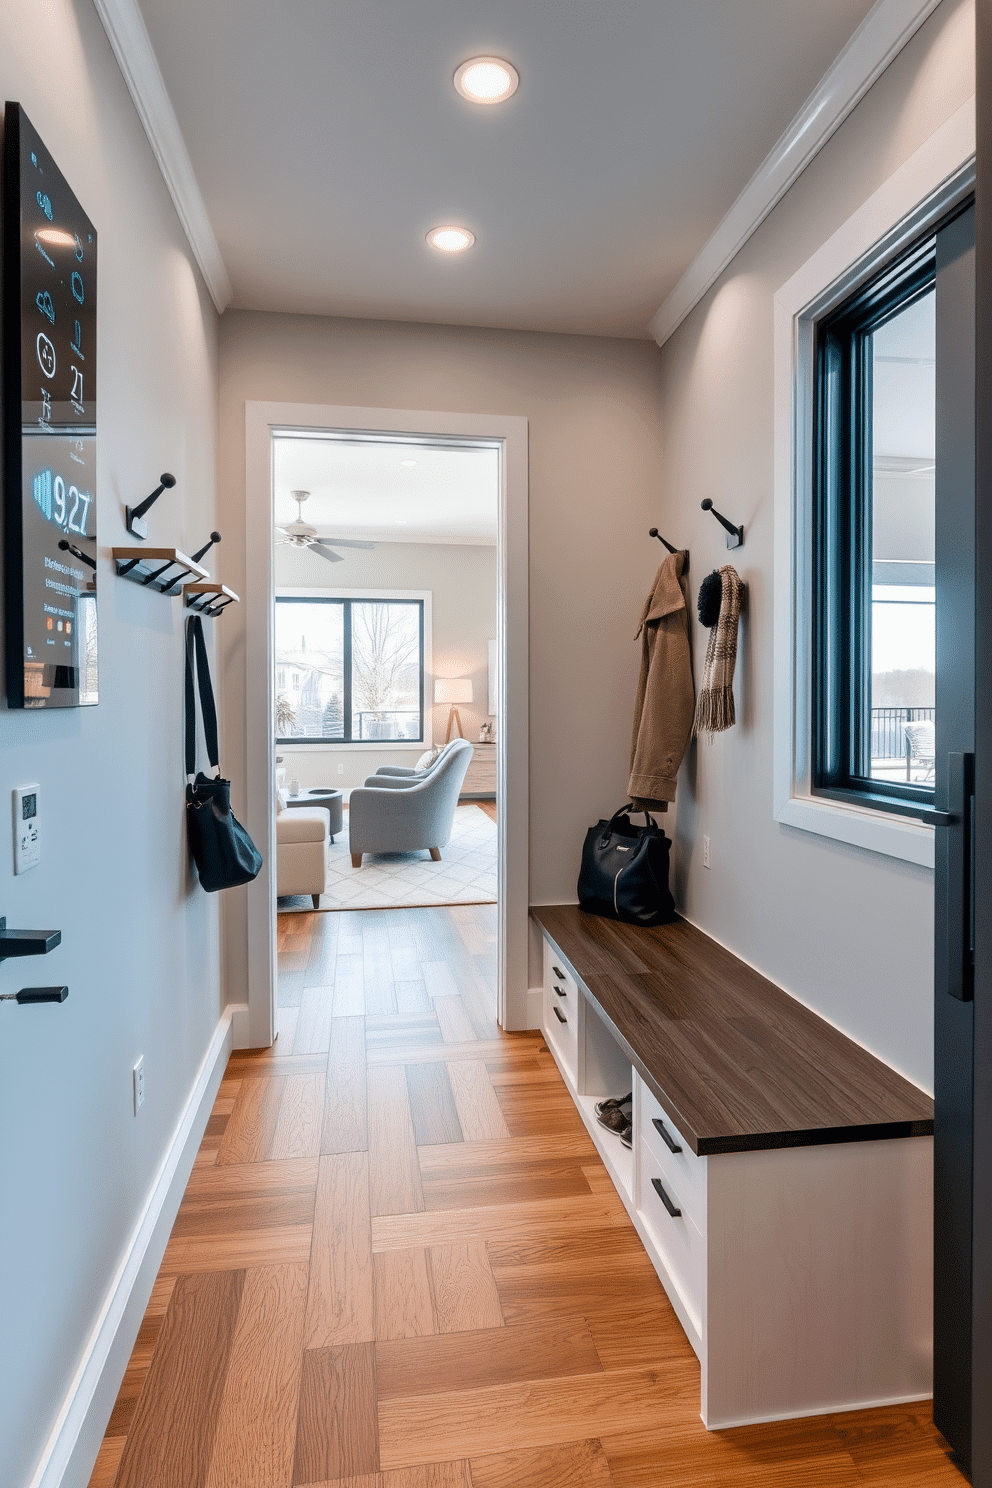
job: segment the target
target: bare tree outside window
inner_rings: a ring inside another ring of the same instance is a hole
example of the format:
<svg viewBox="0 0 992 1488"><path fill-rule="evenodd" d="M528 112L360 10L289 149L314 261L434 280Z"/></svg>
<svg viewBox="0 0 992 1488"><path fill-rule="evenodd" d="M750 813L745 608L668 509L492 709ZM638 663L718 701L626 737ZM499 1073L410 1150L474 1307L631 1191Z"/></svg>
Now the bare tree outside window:
<svg viewBox="0 0 992 1488"><path fill-rule="evenodd" d="M394 738L407 736L404 727L419 710L419 667L420 645L419 605L384 602L357 602L352 605L352 658L353 736L360 738Z"/></svg>

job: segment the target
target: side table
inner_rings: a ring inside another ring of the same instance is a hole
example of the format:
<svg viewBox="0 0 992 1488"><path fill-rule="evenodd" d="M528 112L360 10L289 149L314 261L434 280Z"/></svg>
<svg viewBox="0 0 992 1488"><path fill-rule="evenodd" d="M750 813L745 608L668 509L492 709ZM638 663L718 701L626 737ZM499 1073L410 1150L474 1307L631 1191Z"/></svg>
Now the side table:
<svg viewBox="0 0 992 1488"><path fill-rule="evenodd" d="M326 809L329 816L330 838L333 843L335 835L343 830L343 799L341 790L320 787L300 789L296 796L286 794L285 803L288 808L319 807Z"/></svg>

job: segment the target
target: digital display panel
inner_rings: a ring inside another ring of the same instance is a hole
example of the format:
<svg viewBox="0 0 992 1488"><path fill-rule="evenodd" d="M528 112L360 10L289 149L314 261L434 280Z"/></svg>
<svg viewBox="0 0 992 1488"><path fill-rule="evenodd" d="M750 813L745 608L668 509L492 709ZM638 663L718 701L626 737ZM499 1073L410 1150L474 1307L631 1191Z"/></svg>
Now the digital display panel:
<svg viewBox="0 0 992 1488"><path fill-rule="evenodd" d="M8 706L34 708L87 705L97 703L96 542L96 333L97 233L19 104L8 102L4 112L3 249L4 568L5 663Z"/></svg>

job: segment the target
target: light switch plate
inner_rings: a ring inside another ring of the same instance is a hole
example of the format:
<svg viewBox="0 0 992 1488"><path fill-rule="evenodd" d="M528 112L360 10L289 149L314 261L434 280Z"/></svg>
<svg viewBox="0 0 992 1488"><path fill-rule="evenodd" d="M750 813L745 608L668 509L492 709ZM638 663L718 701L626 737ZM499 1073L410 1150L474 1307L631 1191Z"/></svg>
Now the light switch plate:
<svg viewBox="0 0 992 1488"><path fill-rule="evenodd" d="M14 874L20 874L38 865L41 855L40 815L39 809L40 789L38 783L17 786L13 791L13 820Z"/></svg>

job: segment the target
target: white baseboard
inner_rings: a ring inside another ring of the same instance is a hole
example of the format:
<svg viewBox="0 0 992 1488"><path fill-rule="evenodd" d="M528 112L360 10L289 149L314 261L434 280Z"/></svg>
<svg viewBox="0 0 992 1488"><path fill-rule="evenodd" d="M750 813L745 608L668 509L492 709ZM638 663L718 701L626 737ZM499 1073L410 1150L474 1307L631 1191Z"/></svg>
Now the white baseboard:
<svg viewBox="0 0 992 1488"><path fill-rule="evenodd" d="M220 1018L171 1141L97 1317L74 1376L28 1488L86 1488L122 1380L232 1045L232 1009L229 1005Z"/></svg>
<svg viewBox="0 0 992 1488"><path fill-rule="evenodd" d="M241 1004L228 1004L224 1014L231 1016L233 1048L237 1050L250 1048L249 1024L250 1010L247 1003Z"/></svg>
<svg viewBox="0 0 992 1488"><path fill-rule="evenodd" d="M527 1021L525 1026L528 1030L541 1028L543 1013L543 987L528 988L527 997Z"/></svg>

